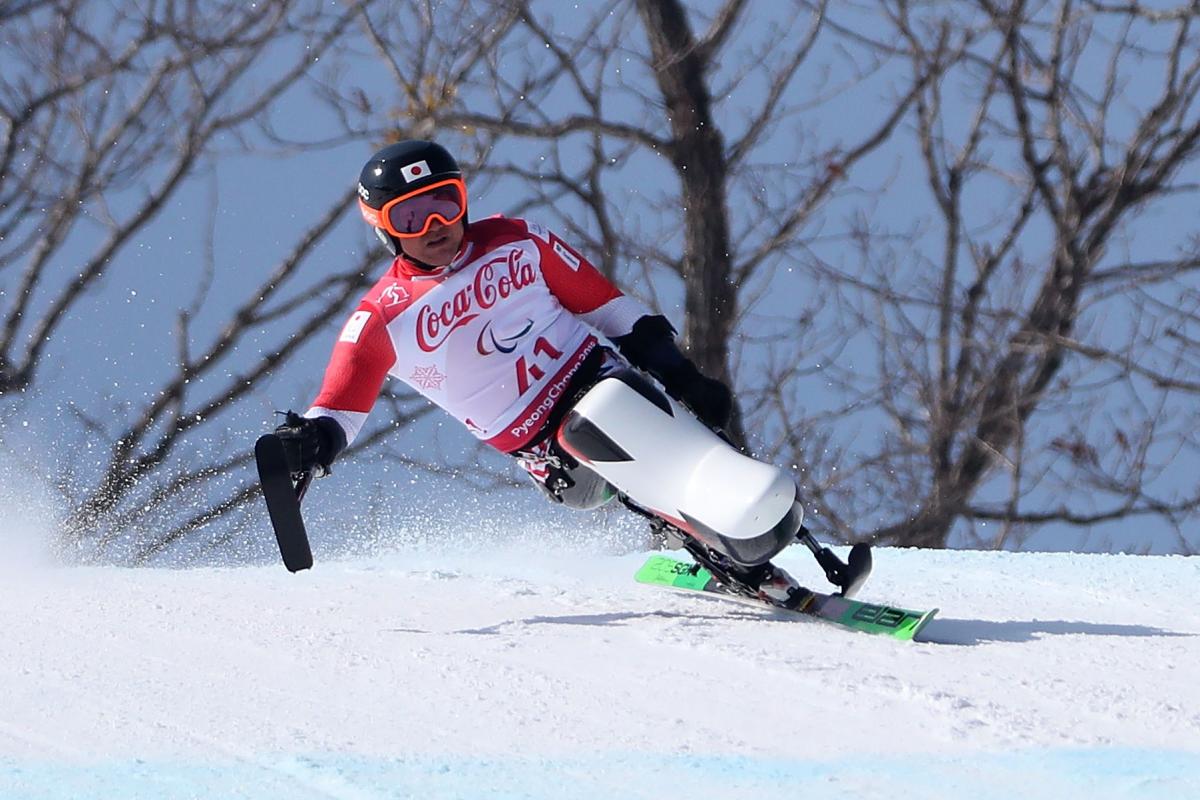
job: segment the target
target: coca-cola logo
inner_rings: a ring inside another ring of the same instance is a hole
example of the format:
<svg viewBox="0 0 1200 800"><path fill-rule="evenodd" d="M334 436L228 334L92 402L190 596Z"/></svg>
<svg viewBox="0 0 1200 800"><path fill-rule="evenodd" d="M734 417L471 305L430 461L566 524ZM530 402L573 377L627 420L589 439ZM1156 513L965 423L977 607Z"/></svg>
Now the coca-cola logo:
<svg viewBox="0 0 1200 800"><path fill-rule="evenodd" d="M493 258L482 264L476 271L471 285L462 288L442 302L423 305L418 312L416 331L418 345L424 352L434 352L445 342L453 331L468 324L479 316L478 312L489 308L535 282L536 275L532 263L522 259L523 251L514 248L505 255Z"/></svg>

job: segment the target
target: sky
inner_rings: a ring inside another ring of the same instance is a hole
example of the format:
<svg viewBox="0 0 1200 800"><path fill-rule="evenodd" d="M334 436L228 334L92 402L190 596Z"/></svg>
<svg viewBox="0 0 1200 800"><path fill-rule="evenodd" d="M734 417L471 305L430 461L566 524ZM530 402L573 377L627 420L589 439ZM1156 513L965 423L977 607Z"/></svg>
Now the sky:
<svg viewBox="0 0 1200 800"><path fill-rule="evenodd" d="M323 212L327 201L351 183L373 146L368 141L353 141L315 151L250 157L229 153L189 186L123 256L97 293L77 310L71 333L50 346L36 397L6 402L5 455L13 469L25 469L52 482L64 464L78 459L83 435L72 420L72 403L116 424L130 413L123 400L151 392L177 349L171 333L179 307L190 303L201 280L210 225L216 270L198 336L212 336L221 315L251 281L270 271L300 229ZM383 501L391 518L426 520L452 504L462 514L484 514L498 502L515 502L531 516L562 518L533 491L499 501L466 486L461 478L412 473L399 465L346 464L331 481L314 489L310 510L317 529L338 523L339 546L354 547L364 505ZM224 421L218 438L248 442L274 424L273 411L304 407L313 395L337 328L335 323L325 336L313 336L293 362L263 383L244 407ZM877 198L876 219L882 225L905 226L911 202L930 202L914 167L916 154L893 151L867 162L859 178L864 186L889 187ZM1153 537L1152 550L1166 548L1170 538L1155 531L1153 523L1120 524L1101 531L1054 530L1032 541L1032 547L1054 549L1138 546ZM399 450L420 457L458 461L475 459L471 437L448 421L432 419L397 442ZM319 290L322 267L337 268L375 242L370 233L352 213L313 261L304 280ZM830 105L820 123L832 139L853 140L875 121L871 106L848 94L843 103ZM327 119L308 91L284 98L277 123L316 136ZM642 159L631 165L632 176L616 180L613 189L652 205L649 186L675 180L664 166L648 181L653 161ZM473 186L472 214L504 213L511 194L501 182ZM841 400L817 374L806 386L812 406L835 405ZM764 14L753 14L739 33L751 40L777 21ZM681 320L679 305L669 289L660 289L663 311L678 324ZM775 296L786 305L789 294L806 292L801 277L793 274ZM842 352L843 365L870 364L871 353ZM846 224L842 207L828 210L829 227ZM579 16L557 13L556 25L579 25ZM495 456L484 456L486 466L504 469L507 463ZM585 517L587 524L614 524L608 515ZM1164 230L1183 230L1172 217L1162 219ZM728 108L737 108L754 98L730 97ZM855 21L870 30L871 16L859 14ZM644 294L647 287L634 284L626 288ZM261 557L271 555L260 547L250 552ZM883 94L886 75L875 86ZM378 271L387 265L381 250ZM1181 456L1184 475L1190 456ZM800 84L817 83L816 74ZM844 64L829 54L824 60Z"/></svg>

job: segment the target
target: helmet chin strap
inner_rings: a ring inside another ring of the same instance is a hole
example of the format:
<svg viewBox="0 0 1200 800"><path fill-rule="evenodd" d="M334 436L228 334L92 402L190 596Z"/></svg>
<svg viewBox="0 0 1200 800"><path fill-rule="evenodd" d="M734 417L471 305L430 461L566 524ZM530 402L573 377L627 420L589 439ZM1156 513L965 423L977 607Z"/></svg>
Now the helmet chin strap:
<svg viewBox="0 0 1200 800"><path fill-rule="evenodd" d="M439 267L425 263L406 254L404 256L405 260L422 271L430 273L435 273L445 269L446 265Z"/></svg>
<svg viewBox="0 0 1200 800"><path fill-rule="evenodd" d="M383 243L386 248L393 256L398 256L400 252L397 241L391 237L388 233L381 228L377 227L373 229L379 240Z"/></svg>
<svg viewBox="0 0 1200 800"><path fill-rule="evenodd" d="M429 264L414 257L402 249L398 255L402 257L408 262L419 269L426 272L436 272L444 268L444 265L441 267Z"/></svg>

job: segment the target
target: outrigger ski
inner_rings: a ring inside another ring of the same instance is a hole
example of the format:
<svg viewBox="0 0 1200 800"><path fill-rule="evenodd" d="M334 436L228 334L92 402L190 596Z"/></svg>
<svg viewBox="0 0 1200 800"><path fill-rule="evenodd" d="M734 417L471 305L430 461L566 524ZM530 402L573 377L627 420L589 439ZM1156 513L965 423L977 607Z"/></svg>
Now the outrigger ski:
<svg viewBox="0 0 1200 800"><path fill-rule="evenodd" d="M713 572L698 563L689 564L664 555L656 554L650 556L634 577L638 582L687 591L701 592L810 616L847 628L868 633L887 635L900 640L913 640L939 610L915 611L861 602L839 594L825 594L804 589L798 590L805 593L787 606L772 603L714 576Z"/></svg>
<svg viewBox="0 0 1200 800"><path fill-rule="evenodd" d="M275 434L265 434L256 441L255 449L256 463L262 489L283 562L289 571L295 572L311 568L314 563L305 527L300 510L300 503L312 479L312 472L302 472L295 477L289 472L283 446Z"/></svg>

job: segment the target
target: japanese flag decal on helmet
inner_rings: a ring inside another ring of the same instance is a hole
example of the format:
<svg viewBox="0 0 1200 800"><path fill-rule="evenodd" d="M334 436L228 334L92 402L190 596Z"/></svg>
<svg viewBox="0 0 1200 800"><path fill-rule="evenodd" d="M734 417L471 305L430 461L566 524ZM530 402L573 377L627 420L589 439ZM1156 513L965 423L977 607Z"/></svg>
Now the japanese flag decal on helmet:
<svg viewBox="0 0 1200 800"><path fill-rule="evenodd" d="M430 168L425 160L421 160L405 166L401 168L401 172L405 180L410 183L428 176L431 172Z"/></svg>

